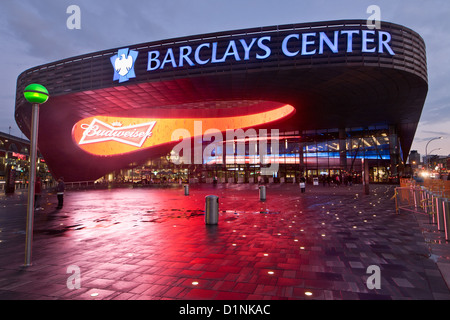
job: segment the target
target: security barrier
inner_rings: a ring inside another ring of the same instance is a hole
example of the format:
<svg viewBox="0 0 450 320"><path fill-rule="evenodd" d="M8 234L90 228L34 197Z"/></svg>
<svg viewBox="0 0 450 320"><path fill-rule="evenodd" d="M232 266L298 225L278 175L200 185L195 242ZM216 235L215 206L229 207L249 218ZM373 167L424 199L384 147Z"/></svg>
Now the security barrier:
<svg viewBox="0 0 450 320"><path fill-rule="evenodd" d="M430 224L436 224L439 231L443 231L445 234L445 238L448 242L450 239L450 216L449 201L447 195L448 189L447 191L444 184L427 184L430 188L422 185L418 185L413 181L401 181L401 187L395 188L395 196L396 212L398 215L401 211L405 211L424 214L428 215Z"/></svg>
<svg viewBox="0 0 450 320"><path fill-rule="evenodd" d="M450 180L435 179L427 178L418 181L411 179L401 178L400 181L400 186L403 187L417 186L418 187L422 186L429 190L437 193L442 194L442 196L446 198L450 198Z"/></svg>

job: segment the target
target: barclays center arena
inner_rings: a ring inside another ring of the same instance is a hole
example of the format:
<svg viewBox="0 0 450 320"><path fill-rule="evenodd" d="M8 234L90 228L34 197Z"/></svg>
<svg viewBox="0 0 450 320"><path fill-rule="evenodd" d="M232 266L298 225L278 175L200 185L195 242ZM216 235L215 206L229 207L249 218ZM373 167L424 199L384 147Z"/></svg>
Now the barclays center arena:
<svg viewBox="0 0 450 320"><path fill-rule="evenodd" d="M31 68L19 75L17 82L15 120L25 136L30 137L31 106L23 96L24 88L31 83L40 83L48 89L51 98L40 107L38 148L53 176L62 177L69 182L104 180L149 183L172 181L235 183L254 183L260 181L279 183L293 183L301 176L311 181L336 179L358 181L367 162L371 182L396 182L403 172L428 91L425 41L414 31L398 24L382 22L380 29L369 29L365 20L340 20L261 27L204 34L131 45L82 55ZM268 174L267 167L277 168Z"/></svg>

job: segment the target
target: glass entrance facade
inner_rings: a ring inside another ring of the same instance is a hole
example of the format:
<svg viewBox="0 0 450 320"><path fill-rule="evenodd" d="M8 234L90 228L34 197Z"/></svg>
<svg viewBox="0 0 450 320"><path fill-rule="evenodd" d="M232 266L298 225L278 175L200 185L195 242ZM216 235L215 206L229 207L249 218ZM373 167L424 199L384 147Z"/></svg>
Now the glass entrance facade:
<svg viewBox="0 0 450 320"><path fill-rule="evenodd" d="M291 183L298 182L300 177L305 177L309 183L334 184L360 183L362 175L362 160L369 162L370 183L396 183L403 170L403 162L401 148L395 127L384 125L376 126L340 129L279 132L277 144L273 145L267 139L267 155L272 163L278 163L278 169L271 176L261 175L261 168L271 166L260 162L261 147L249 143L252 137L248 137L245 143L245 157L238 157L237 148L233 148L232 155L227 149L224 141L222 146L218 147L217 154L223 154L225 149L227 154L217 158L214 153L209 158L203 159L203 164L174 164L172 160L173 154L155 159L151 159L141 164L136 163L130 164L129 168L115 172L102 178L103 180L132 182L145 184L152 183L180 183L184 182L197 183ZM249 152L250 148L258 149L256 154ZM230 163L229 159L234 153L235 162ZM278 152L273 151L278 148Z"/></svg>

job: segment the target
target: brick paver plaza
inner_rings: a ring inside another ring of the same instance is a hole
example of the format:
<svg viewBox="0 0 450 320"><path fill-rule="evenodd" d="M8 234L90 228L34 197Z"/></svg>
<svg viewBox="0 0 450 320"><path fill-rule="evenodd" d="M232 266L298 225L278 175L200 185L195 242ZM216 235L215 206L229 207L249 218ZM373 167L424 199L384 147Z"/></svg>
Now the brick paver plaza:
<svg viewBox="0 0 450 320"><path fill-rule="evenodd" d="M446 280L450 264L449 245L424 215L404 212L396 215L393 197L394 186L372 185L370 195L363 195L361 185L348 186L309 186L303 195L297 185L267 185L267 201L259 201L258 185L190 185L190 196L185 196L181 186L165 188L123 188L100 190L66 191L64 209L56 210L56 195L51 193L44 195L42 211L36 211L35 218L32 266L24 269L26 193L18 191L13 195L0 195L0 299L147 299L216 300L309 299L332 300L389 299L450 299L450 292ZM219 195L219 225L207 227L204 222L205 195ZM367 268L372 265L380 267L381 289L369 289ZM79 267L81 288L68 288L68 278L73 275L71 266Z"/></svg>

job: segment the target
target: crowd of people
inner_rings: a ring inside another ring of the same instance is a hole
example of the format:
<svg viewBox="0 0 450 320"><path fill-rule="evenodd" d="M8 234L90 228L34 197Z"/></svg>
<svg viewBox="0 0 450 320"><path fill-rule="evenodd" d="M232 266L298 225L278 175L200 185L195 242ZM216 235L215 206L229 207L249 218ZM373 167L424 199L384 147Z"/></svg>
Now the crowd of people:
<svg viewBox="0 0 450 320"><path fill-rule="evenodd" d="M327 186L329 186L333 184L338 186L343 184L345 185L352 186L354 179L353 174L349 173L349 174L340 175L338 174L330 175L326 175L324 174L319 177L319 182L320 180L323 186L329 185Z"/></svg>

